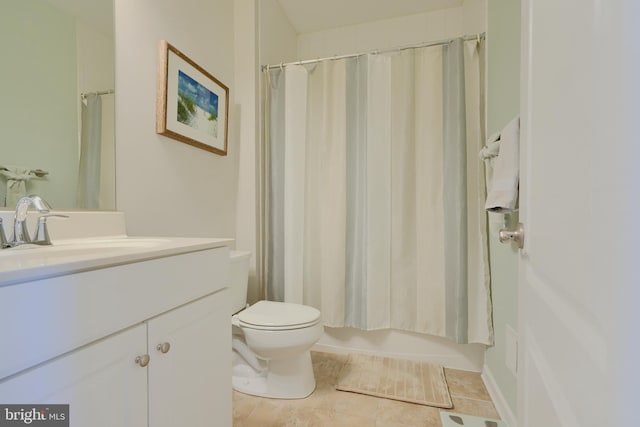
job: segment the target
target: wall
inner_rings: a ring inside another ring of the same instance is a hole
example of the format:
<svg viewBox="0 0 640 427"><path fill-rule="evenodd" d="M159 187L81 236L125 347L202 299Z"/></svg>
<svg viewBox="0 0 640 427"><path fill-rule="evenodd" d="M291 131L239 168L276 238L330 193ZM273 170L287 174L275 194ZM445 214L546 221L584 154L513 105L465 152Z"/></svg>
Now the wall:
<svg viewBox="0 0 640 427"><path fill-rule="evenodd" d="M350 26L304 34L298 36L298 53L299 59L310 59L382 49L440 40L485 31L486 26L486 0L467 0L462 7L453 8Z"/></svg>
<svg viewBox="0 0 640 427"><path fill-rule="evenodd" d="M258 129L258 63L257 42L258 32L257 5L256 0L234 0L235 61L236 97L237 109L240 119L238 140L239 150L239 164L237 206L236 247L243 250L249 250L253 253L250 263L248 295L247 300L252 303L258 300L258 293L255 268L256 260L257 213L256 194L256 156Z"/></svg>
<svg viewBox="0 0 640 427"><path fill-rule="evenodd" d="M520 70L520 0L489 0L488 15L488 85L487 108L487 129L489 135L502 129L508 121L519 114ZM495 346L487 350L485 358L485 373L495 384L511 412L516 413L516 375L508 368L507 349L507 332L509 328L517 332L517 249L512 246L499 243L497 236L499 225L492 221L490 240L492 283L492 297L494 305L494 318ZM517 218L509 218L509 226L517 222Z"/></svg>
<svg viewBox="0 0 640 427"><path fill-rule="evenodd" d="M235 233L236 198L238 175L238 138L237 123L238 115L235 109L234 63L233 0L184 0L177 2L166 0L115 0L116 92L116 152L117 208L126 214L128 232L133 235L172 235L208 237L233 237ZM161 39L166 40L230 88L228 156L220 156L155 133L156 103L156 76L158 64L158 44Z"/></svg>
<svg viewBox="0 0 640 427"><path fill-rule="evenodd" d="M256 272L258 219L256 181L258 168L256 155L260 149L261 117L260 92L260 65L269 63L272 58L288 61L295 58L296 46L296 34L278 4L276 0L235 0L234 5L235 59L236 99L240 120L238 140L240 153L239 160L239 173L237 207L236 244L237 248L253 252L251 260L249 278L248 302L252 303L262 298L257 285Z"/></svg>
<svg viewBox="0 0 640 427"><path fill-rule="evenodd" d="M75 19L45 2L39 2L36 8L31 2L4 2L0 15L0 50L4 53L3 66L0 70L0 93L3 101L0 105L0 151L2 164L22 166L32 169L44 169L50 173L45 179L33 179L28 183L27 192L42 194L54 208L70 208L75 206L78 169L77 111L79 102L76 96L76 34ZM0 180L0 206L4 206L6 182L3 176Z"/></svg>
<svg viewBox="0 0 640 427"><path fill-rule="evenodd" d="M261 65L274 64L293 61L297 59L298 35L276 0L259 0L259 57Z"/></svg>

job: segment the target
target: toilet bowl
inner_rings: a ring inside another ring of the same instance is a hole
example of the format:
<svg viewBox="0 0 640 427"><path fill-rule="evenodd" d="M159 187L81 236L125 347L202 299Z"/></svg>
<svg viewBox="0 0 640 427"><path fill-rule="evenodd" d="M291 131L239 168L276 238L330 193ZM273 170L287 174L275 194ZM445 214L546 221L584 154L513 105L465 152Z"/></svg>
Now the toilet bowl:
<svg viewBox="0 0 640 427"><path fill-rule="evenodd" d="M233 389L243 393L270 398L293 399L307 397L315 390L315 382L309 349L316 343L323 333L323 327L320 320L320 313L317 309L304 305L280 302L260 301L246 308L246 294L250 253L246 252L231 251L231 281L230 288L233 301L232 311L236 312L232 317L232 328L233 332L232 345L233 352L232 377Z"/></svg>

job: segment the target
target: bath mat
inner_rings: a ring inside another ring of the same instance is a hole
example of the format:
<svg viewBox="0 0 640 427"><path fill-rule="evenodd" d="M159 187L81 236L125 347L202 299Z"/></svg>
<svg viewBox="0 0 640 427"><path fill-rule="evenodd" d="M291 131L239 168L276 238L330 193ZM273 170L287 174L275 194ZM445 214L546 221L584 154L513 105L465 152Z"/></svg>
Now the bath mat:
<svg viewBox="0 0 640 427"><path fill-rule="evenodd" d="M350 354L342 369L338 378L336 389L346 391L442 408L452 408L452 403L442 366L436 364L368 355L356 354Z"/></svg>
<svg viewBox="0 0 640 427"><path fill-rule="evenodd" d="M441 412L440 414L443 427L461 427L459 426L468 427L505 427L505 423L503 421L461 414L450 412Z"/></svg>

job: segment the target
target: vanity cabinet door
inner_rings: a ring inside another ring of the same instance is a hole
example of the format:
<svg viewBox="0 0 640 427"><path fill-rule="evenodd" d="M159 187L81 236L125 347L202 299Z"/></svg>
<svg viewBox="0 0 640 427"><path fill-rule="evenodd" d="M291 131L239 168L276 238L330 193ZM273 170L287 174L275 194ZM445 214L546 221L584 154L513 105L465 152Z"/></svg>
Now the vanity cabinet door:
<svg viewBox="0 0 640 427"><path fill-rule="evenodd" d="M149 368L149 427L172 427L179 426L202 427L232 427L231 398L231 353L230 346L231 338L230 311L227 290L223 289L211 295L173 310L147 321L148 327L148 353L152 356Z"/></svg>
<svg viewBox="0 0 640 427"><path fill-rule="evenodd" d="M147 371L135 363L136 356L146 354L146 326L141 324L76 350L0 382L0 402L4 404L69 404L69 426L74 427L138 427L147 425Z"/></svg>

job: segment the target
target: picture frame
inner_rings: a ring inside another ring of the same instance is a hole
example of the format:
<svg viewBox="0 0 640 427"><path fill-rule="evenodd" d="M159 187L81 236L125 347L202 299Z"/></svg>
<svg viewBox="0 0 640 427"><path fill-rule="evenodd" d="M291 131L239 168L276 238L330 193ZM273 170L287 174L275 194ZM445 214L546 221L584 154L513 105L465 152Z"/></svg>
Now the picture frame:
<svg viewBox="0 0 640 427"><path fill-rule="evenodd" d="M160 40L159 52L158 82L157 99L156 126L157 133L223 156L227 155L228 129L229 89L223 83L165 40Z"/></svg>

